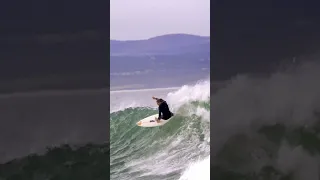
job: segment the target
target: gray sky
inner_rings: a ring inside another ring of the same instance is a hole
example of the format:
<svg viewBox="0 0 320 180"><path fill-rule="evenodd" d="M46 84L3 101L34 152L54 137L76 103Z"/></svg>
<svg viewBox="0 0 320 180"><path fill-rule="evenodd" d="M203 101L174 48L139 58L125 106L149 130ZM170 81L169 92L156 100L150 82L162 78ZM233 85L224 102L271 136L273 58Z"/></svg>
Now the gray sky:
<svg viewBox="0 0 320 180"><path fill-rule="evenodd" d="M128 40L145 39L156 36L174 33L182 33L210 36L210 0L110 0L110 27L111 39L122 40Z"/></svg>

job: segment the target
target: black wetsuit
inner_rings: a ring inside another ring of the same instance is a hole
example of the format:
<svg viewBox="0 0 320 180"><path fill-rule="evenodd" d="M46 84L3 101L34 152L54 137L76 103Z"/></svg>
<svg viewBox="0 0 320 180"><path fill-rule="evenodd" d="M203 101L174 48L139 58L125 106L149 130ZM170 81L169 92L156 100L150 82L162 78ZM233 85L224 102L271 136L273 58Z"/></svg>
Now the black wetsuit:
<svg viewBox="0 0 320 180"><path fill-rule="evenodd" d="M166 104L166 101L163 101L159 106L159 114L158 119L160 119L167 120L173 116L173 114L174 113L170 112L167 102Z"/></svg>

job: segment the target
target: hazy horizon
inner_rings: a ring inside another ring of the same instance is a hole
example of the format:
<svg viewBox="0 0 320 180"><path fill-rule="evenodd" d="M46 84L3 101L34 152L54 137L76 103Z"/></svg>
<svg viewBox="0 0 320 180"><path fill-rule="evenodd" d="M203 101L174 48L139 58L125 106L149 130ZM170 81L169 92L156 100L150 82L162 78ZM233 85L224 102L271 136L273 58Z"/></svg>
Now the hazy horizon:
<svg viewBox="0 0 320 180"><path fill-rule="evenodd" d="M210 36L210 0L156 0L151 1L141 0L132 1L126 0L110 0L110 39L115 40L141 40L163 35L168 34L189 34L203 36Z"/></svg>
<svg viewBox="0 0 320 180"><path fill-rule="evenodd" d="M206 37L210 37L210 33L209 35L200 35L196 34L184 33L170 33L166 34L162 34L149 37L147 37L140 39L142 38L138 39L116 39L110 38L110 40L115 41L132 41L147 40L152 38L159 37L169 35L177 35L181 34L195 36Z"/></svg>

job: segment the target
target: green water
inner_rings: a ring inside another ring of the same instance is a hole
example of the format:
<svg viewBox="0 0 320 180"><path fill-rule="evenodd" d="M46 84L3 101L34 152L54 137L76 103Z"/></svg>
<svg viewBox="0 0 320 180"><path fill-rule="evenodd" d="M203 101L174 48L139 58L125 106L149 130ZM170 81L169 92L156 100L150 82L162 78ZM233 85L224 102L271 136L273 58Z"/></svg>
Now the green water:
<svg viewBox="0 0 320 180"><path fill-rule="evenodd" d="M136 122L144 118L157 113L156 110L148 108L131 108L111 114L110 129L110 151L111 159L110 166L111 179L114 180L128 179L133 180L137 179L142 180L174 180L179 178L189 163L200 157L204 157L208 156L210 152L209 147L209 142L205 139L210 137L209 120L201 116L197 115L192 111L198 108L204 109L208 114L210 107L209 102L191 102L181 107L170 121L163 126L150 128L145 128L136 126Z"/></svg>

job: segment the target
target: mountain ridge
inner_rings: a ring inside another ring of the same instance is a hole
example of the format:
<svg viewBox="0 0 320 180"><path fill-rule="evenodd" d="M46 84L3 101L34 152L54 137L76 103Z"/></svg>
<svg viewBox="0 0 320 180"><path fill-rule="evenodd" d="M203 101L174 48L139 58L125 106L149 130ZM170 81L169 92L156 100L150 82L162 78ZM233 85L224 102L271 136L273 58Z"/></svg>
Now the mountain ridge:
<svg viewBox="0 0 320 180"><path fill-rule="evenodd" d="M152 40L161 38L172 37L197 37L210 38L210 36L205 36L192 34L182 33L172 33L170 34L166 34L155 36L148 38L143 39L129 40L124 40L110 39L110 41L126 42L131 41L141 41Z"/></svg>
<svg viewBox="0 0 320 180"><path fill-rule="evenodd" d="M184 34L180 33L181 34L169 34L163 35L141 40L134 40L124 41L114 40L110 40L110 55L113 56L143 55L176 54L180 54L194 52L194 53L206 51L210 51L210 36L201 36L188 34Z"/></svg>

